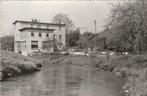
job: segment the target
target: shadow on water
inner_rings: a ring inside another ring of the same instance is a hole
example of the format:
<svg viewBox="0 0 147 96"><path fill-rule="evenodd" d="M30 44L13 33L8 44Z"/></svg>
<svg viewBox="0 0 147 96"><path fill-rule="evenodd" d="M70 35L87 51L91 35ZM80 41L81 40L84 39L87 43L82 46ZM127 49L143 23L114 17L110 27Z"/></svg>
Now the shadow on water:
<svg viewBox="0 0 147 96"><path fill-rule="evenodd" d="M72 65L44 65L41 71L39 72L34 73L26 75L20 76L13 78L9 78L7 81L3 82L2 81L1 92L2 96L119 96L120 90L121 90L122 82L121 78L118 77L111 73L107 72L94 72L87 68L83 68Z"/></svg>

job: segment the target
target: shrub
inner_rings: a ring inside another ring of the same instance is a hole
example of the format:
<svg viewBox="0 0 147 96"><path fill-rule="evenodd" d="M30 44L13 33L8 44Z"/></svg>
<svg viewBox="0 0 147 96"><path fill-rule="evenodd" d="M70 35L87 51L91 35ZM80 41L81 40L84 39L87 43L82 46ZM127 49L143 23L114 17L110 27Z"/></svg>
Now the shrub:
<svg viewBox="0 0 147 96"><path fill-rule="evenodd" d="M128 94L131 96L146 96L147 94L147 76L146 72L142 71L144 70L132 69L134 70L130 70L132 71L130 76L128 76L128 77L125 84L123 88L125 89L123 90L128 90Z"/></svg>
<svg viewBox="0 0 147 96"><path fill-rule="evenodd" d="M38 70L37 63L38 65L38 61L34 59L24 56L23 55L12 52L6 51L2 51L1 67L0 80L5 79L9 77L18 75L26 73L33 72Z"/></svg>

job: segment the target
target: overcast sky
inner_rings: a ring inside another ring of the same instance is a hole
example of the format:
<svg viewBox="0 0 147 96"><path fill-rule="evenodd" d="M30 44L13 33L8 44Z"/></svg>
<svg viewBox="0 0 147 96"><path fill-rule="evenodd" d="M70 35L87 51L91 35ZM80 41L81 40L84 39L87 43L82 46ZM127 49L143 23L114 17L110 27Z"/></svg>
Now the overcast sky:
<svg viewBox="0 0 147 96"><path fill-rule="evenodd" d="M97 32L99 32L103 30L103 26L110 11L111 5L110 7L110 2L104 1L91 1L93 2L87 1L65 1L5 1L3 0L1 3L1 10L2 30L2 36L12 34L13 32L13 25L12 23L16 20L22 20L31 21L31 18L35 18L39 20L41 21L39 22L51 22L54 15L58 13L60 13L67 14L73 21L77 27L87 27L88 29L88 31L94 32L94 20L98 21L97 22Z"/></svg>

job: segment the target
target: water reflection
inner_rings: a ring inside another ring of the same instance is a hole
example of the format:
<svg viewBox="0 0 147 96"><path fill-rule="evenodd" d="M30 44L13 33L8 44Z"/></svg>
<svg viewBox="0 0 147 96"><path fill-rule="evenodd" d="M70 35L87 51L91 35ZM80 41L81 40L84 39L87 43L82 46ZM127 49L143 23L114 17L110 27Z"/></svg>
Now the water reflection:
<svg viewBox="0 0 147 96"><path fill-rule="evenodd" d="M13 78L9 78L7 81L3 82L2 83L1 92L2 96L119 96L119 94L122 84L122 80L113 74L108 72L94 72L87 68L80 68L76 66L66 65L45 65L40 72L35 73L17 77Z"/></svg>

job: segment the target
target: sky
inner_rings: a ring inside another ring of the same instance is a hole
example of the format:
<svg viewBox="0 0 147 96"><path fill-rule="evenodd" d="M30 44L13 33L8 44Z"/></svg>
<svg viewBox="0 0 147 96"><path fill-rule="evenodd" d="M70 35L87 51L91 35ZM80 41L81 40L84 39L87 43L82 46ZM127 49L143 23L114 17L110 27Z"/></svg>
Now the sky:
<svg viewBox="0 0 147 96"><path fill-rule="evenodd" d="M16 20L22 20L31 21L31 18L35 18L39 20L41 21L39 22L45 22L50 23L52 20L55 14L60 13L67 14L73 22L77 27L85 27L87 28L82 30L87 30L93 32L94 32L94 20L96 20L97 24L97 32L101 32L104 28L105 22L106 24L106 19L108 16L110 12L111 7L109 3L111 3L112 2L104 1L100 1L102 0L96 1L55 1L32 1L10 1L12 0L5 1L3 0L1 3L1 28L1 36L10 35L14 34L13 33L13 25L12 23Z"/></svg>

